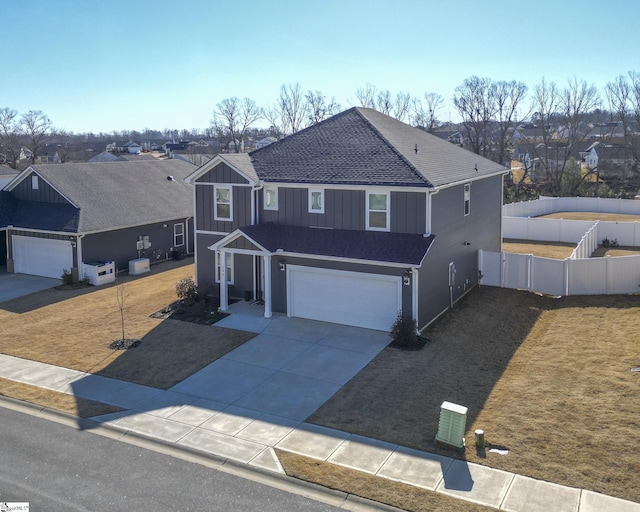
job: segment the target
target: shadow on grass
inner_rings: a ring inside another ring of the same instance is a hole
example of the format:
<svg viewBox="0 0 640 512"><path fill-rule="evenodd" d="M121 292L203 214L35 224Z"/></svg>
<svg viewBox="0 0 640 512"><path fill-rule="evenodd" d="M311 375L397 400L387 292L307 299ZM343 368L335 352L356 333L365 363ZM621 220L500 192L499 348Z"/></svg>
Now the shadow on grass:
<svg viewBox="0 0 640 512"><path fill-rule="evenodd" d="M436 324L422 334L430 340L422 351L406 352L391 348L384 350L362 371L306 420L311 423L458 459L465 459L466 455L453 448L449 449L436 444L435 438L438 428L441 404L446 401L467 407L467 430L475 422L515 354L537 323L544 312L564 308L578 308L588 306L619 309L637 307L640 297L618 296L549 298L521 291L485 287L475 290L462 300ZM522 367L522 372L535 372L535 368Z"/></svg>

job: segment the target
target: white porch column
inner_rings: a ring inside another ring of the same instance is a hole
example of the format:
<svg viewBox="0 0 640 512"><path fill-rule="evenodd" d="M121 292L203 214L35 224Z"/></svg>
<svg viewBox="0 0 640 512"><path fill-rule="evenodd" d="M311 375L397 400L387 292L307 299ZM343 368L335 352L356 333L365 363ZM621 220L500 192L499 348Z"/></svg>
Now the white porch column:
<svg viewBox="0 0 640 512"><path fill-rule="evenodd" d="M271 289L271 255L264 255L263 258L264 284L265 282L264 299L265 307L264 318L272 318Z"/></svg>
<svg viewBox="0 0 640 512"><path fill-rule="evenodd" d="M218 253L218 262L220 270L220 311L228 311L228 283L227 279L226 258L226 251L222 250Z"/></svg>

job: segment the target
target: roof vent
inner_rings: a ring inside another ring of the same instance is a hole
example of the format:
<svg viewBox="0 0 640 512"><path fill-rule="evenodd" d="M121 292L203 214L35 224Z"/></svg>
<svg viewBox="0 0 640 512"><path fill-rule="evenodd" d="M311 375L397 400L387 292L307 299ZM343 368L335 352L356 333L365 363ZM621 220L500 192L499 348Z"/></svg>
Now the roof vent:
<svg viewBox="0 0 640 512"><path fill-rule="evenodd" d="M414 147L414 150L417 155L418 153L419 152L417 142Z"/></svg>
<svg viewBox="0 0 640 512"><path fill-rule="evenodd" d="M442 403L441 407L438 431L436 435L436 442L442 443L453 446L457 448L462 448L466 445L464 437L466 426L467 407L455 404L446 401Z"/></svg>

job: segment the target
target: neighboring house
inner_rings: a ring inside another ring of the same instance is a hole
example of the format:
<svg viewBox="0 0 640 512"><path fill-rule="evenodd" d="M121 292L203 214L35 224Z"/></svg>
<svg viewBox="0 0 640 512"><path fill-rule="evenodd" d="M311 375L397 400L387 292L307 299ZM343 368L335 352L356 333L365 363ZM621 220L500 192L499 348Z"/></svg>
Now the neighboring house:
<svg viewBox="0 0 640 512"><path fill-rule="evenodd" d="M277 138L269 136L261 139L255 143L255 149L260 149L272 143L277 142Z"/></svg>
<svg viewBox="0 0 640 512"><path fill-rule="evenodd" d="M131 141L124 145L124 151L130 153L128 154L132 154L137 155L141 153L142 147L141 145L135 142Z"/></svg>
<svg viewBox="0 0 640 512"><path fill-rule="evenodd" d="M0 191L12 180L20 173L20 172L8 166L4 165L0 165Z"/></svg>
<svg viewBox="0 0 640 512"><path fill-rule="evenodd" d="M208 292L220 293L221 309L228 309L229 298L253 297L264 302L264 315L269 318L274 311L294 316L388 331L399 312L415 319L420 329L429 324L478 283L478 249L500 252L503 175L508 171L498 164L368 108L352 108L252 153L218 155L186 179L194 185L196 232L196 275L198 285Z"/></svg>
<svg viewBox="0 0 640 512"><path fill-rule="evenodd" d="M157 160L157 158L152 155L146 154L130 154L126 153L117 155L111 152L104 151L96 155L87 161L90 163L104 163L120 161L129 161L152 160Z"/></svg>
<svg viewBox="0 0 640 512"><path fill-rule="evenodd" d="M83 277L82 262L114 261L118 270L127 269L129 260L145 256L153 262L171 257L173 252L193 253L193 214L192 189L183 181L196 167L180 161L142 160L133 162L85 163L29 166L7 185L0 195L0 230L5 230L6 271L60 278L64 269L70 269L76 276Z"/></svg>
<svg viewBox="0 0 640 512"><path fill-rule="evenodd" d="M121 142L115 142L107 144L106 151L113 152L135 154L140 154L142 147L141 145L133 141L129 141L125 143Z"/></svg>

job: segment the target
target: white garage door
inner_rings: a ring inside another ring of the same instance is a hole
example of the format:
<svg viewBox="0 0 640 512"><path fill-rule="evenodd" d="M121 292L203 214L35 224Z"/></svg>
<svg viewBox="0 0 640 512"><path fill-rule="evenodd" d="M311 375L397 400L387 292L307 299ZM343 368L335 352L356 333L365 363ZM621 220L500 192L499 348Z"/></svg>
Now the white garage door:
<svg viewBox="0 0 640 512"><path fill-rule="evenodd" d="M19 236L13 236L13 247L14 269L15 273L20 273L36 275L55 278L61 277L64 269L70 270L73 265L72 247L69 241Z"/></svg>
<svg viewBox="0 0 640 512"><path fill-rule="evenodd" d="M385 276L374 274L321 269L291 265L287 265L287 301L288 315L292 316L388 331L395 320L402 304L401 291L401 278L396 276Z"/></svg>

